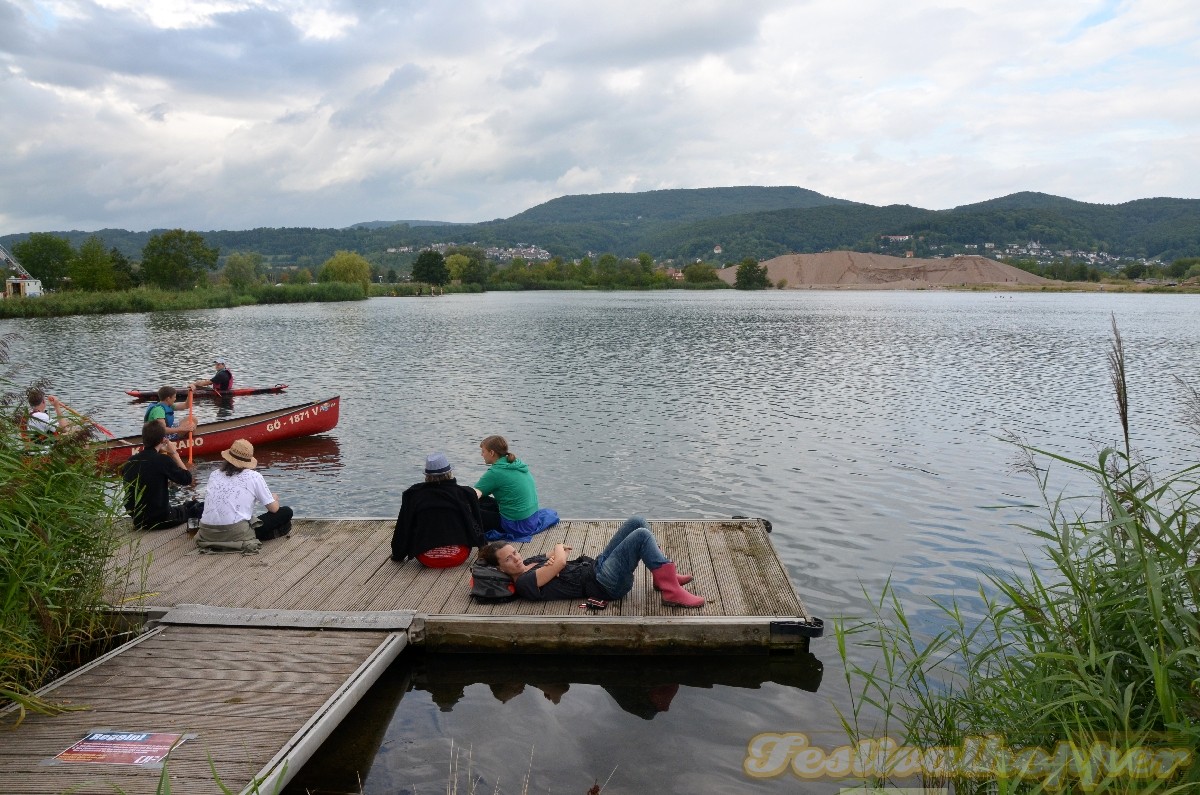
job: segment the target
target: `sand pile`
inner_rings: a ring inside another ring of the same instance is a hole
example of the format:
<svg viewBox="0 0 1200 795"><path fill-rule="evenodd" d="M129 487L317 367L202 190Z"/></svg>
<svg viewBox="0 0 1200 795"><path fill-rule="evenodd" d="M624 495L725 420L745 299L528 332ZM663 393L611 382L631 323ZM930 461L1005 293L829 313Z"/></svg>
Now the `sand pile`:
<svg viewBox="0 0 1200 795"><path fill-rule="evenodd" d="M837 287L864 289L919 289L939 285L1009 284L1032 285L1051 283L1045 279L1009 265L982 256L959 256L943 259L917 259L848 251L833 251L814 254L796 254L780 256L763 262L773 285L785 279L788 288ZM717 272L721 279L732 285L736 276L736 265Z"/></svg>

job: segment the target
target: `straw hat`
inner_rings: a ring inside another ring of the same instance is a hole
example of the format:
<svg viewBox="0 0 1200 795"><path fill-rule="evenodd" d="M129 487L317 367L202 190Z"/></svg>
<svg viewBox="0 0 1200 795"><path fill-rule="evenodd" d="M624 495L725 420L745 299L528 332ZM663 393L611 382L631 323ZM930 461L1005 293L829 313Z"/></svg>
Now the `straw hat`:
<svg viewBox="0 0 1200 795"><path fill-rule="evenodd" d="M254 469L257 465L257 461L254 455L254 449L252 444L248 441L244 439L239 439L231 444L229 449L221 453L222 457L233 466L244 469Z"/></svg>

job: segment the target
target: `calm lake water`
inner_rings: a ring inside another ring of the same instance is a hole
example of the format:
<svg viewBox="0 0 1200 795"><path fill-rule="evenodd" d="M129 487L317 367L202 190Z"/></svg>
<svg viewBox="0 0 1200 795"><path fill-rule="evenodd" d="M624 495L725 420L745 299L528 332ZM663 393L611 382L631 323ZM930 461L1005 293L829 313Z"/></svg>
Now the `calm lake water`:
<svg viewBox="0 0 1200 795"><path fill-rule="evenodd" d="M1179 421L1182 390L1174 375L1200 387L1198 301L1191 296L918 292L727 292L498 294L51 320L0 321L0 333L18 333L9 377L20 384L47 376L56 395L119 434L135 433L144 409L121 392L208 376L213 354L224 355L241 386L289 383L286 395L239 398L232 413L242 415L341 394L341 423L329 436L262 451L263 473L284 502L306 516L392 516L404 487L420 479L424 453L442 449L466 483L483 473L477 442L489 433L502 433L535 473L542 502L568 517L696 518L747 515L771 519L775 544L803 600L824 619L860 615L888 577L912 606L916 621L933 627L939 618L927 597L972 599L980 573L1017 567L1038 551L1018 524L1039 521L1034 483L1011 469L1015 450L997 437L1013 431L1042 447L1083 459L1120 436L1105 359L1114 313L1128 352L1133 444L1165 469L1195 458L1197 443ZM528 769L532 792L583 792L597 779L612 792L837 792L837 783L750 779L741 771L748 741L759 732L801 731L826 748L844 743L834 707L849 703L833 639L828 636L799 659L633 660L420 657L395 667L301 777L300 786L339 792L364 793L445 792L453 747L468 749L480 791L518 792ZM217 405L197 406L200 422L216 418ZM1057 487L1086 492L1086 487L1053 475Z"/></svg>

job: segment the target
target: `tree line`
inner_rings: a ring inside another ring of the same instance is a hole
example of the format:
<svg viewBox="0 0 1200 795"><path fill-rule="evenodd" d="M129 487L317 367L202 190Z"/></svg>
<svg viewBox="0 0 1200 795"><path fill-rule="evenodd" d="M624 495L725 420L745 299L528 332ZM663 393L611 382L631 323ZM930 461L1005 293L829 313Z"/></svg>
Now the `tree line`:
<svg viewBox="0 0 1200 795"><path fill-rule="evenodd" d="M479 246L454 246L444 252L427 248L418 253L408 269L378 261L374 262L356 251L339 250L314 269L269 263L260 252L235 252L224 257L197 232L178 229L153 234L142 248L140 260L133 260L116 247L107 247L98 235L90 235L77 250L68 239L51 233L35 233L12 246L13 255L49 290L98 292L127 290L142 286L177 291L217 285L242 289L270 283L350 282L362 284L365 292L371 283L410 281L441 287L454 283L494 289L666 288L680 286L722 287L714 265L697 260L680 269L659 266L648 253L625 259L610 253L569 261L557 256L547 261L530 261L518 256L503 264L491 260Z"/></svg>

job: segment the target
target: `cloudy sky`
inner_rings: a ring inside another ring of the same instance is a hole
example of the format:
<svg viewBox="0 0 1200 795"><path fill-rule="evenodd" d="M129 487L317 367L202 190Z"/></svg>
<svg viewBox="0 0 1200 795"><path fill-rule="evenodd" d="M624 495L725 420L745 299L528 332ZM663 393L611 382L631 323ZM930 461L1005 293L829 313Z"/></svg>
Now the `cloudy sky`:
<svg viewBox="0 0 1200 795"><path fill-rule="evenodd" d="M554 197L571 194L738 185L794 185L870 204L905 203L938 210L1029 189L1103 204L1153 196L1200 197L1200 4L1193 0L621 0L583 3L566 0L94 0L0 0L0 234L71 229L180 227L204 231L272 226L339 227L366 220L427 219L470 222L509 216Z"/></svg>

